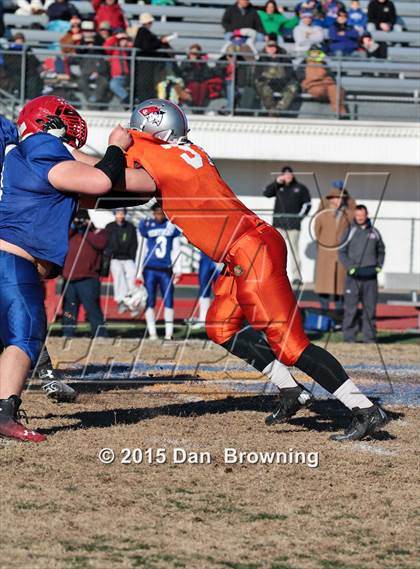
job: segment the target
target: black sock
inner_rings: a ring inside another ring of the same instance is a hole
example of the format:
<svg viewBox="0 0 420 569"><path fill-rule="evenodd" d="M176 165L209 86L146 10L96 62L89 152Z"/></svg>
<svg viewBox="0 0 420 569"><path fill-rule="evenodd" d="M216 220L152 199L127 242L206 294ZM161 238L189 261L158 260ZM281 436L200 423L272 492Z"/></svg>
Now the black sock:
<svg viewBox="0 0 420 569"><path fill-rule="evenodd" d="M303 352L295 364L297 368L304 372L325 389L332 394L349 379L347 374L342 366L335 357L331 355L328 351L311 343Z"/></svg>

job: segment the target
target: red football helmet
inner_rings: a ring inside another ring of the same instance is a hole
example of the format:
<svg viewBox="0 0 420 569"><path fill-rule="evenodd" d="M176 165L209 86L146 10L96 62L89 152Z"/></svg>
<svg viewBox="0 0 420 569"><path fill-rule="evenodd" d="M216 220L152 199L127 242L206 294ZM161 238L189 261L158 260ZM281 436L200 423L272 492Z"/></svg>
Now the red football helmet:
<svg viewBox="0 0 420 569"><path fill-rule="evenodd" d="M40 96L29 101L22 109L17 120L17 124L21 137L39 132L58 131L61 124L64 134L58 136L63 140L75 148L80 148L85 144L87 137L87 125L85 121L73 106L63 99L55 96Z"/></svg>

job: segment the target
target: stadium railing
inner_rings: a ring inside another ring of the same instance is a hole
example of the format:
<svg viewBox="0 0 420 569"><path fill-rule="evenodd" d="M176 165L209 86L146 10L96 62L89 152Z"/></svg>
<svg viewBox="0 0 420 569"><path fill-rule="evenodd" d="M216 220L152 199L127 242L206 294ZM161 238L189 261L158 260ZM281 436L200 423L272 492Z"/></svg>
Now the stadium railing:
<svg viewBox="0 0 420 569"><path fill-rule="evenodd" d="M129 73L126 83L127 98L122 104L109 87L102 101L94 101L96 82L91 79L87 96L81 90L80 77L86 73L86 63L94 61L109 67L110 56L105 54L103 49L95 47L90 53L85 46L74 55L64 54L58 48L50 49L37 46L25 45L22 51L0 50L3 63L0 67L0 89L21 102L45 92L64 96L79 108L121 110L130 108L138 101L151 96L159 96L183 102L188 112L206 114L317 118L369 118L389 120L415 120L419 118L420 100L420 70L417 63L360 59L327 59L328 71L337 84L337 98L344 88L347 113L331 112L329 103L316 100L300 88L306 65L302 58L285 57L277 63L265 63L257 61L244 61L234 55L229 61L223 56L216 59L201 60L196 64L202 66L203 78L198 81L204 85L189 85L189 73L185 66L188 62L183 53L168 52L167 57L141 58L133 48L128 59ZM189 100L190 96L186 89L192 89L193 101ZM226 73L229 64L231 75ZM76 46L68 46L77 51Z"/></svg>

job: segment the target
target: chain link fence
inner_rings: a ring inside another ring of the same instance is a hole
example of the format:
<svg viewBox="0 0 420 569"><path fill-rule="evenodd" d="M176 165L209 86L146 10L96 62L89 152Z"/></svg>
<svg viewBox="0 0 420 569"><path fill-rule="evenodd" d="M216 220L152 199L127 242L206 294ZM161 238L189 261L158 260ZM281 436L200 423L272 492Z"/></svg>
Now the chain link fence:
<svg viewBox="0 0 420 569"><path fill-rule="evenodd" d="M238 115L301 118L352 119L374 118L381 119L415 120L419 118L420 86L418 65L393 62L373 65L365 60L334 59L321 64L307 61L301 56L282 55L274 57L262 54L257 61L254 53L227 51L218 57L158 52L160 57L141 57L135 48L119 48L105 49L94 45L58 47L53 43L50 49L23 44L17 49L1 49L0 54L0 103L2 107L13 98L19 103L42 94L61 95L81 109L122 111L147 98L156 97L166 98L180 104L190 113L213 115Z"/></svg>

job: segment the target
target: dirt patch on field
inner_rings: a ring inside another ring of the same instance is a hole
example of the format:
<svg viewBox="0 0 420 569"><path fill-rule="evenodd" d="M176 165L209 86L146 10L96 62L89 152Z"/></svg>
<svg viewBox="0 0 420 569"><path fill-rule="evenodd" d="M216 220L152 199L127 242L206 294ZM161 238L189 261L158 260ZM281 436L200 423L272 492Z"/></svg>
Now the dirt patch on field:
<svg viewBox="0 0 420 569"><path fill-rule="evenodd" d="M153 365L165 365L175 363L180 370L184 366L195 366L200 373L204 373L207 365L225 366L241 364L240 360L229 354L222 348L209 341L197 340L166 342L143 340L101 338L91 341L85 338L78 338L70 340L65 340L61 338L49 338L48 347L55 364L61 370L93 364L105 365L110 368L117 363L136 364L146 363ZM370 344L326 343L318 343L325 347L345 365L372 365L383 366L419 364L419 344Z"/></svg>
<svg viewBox="0 0 420 569"><path fill-rule="evenodd" d="M4 567L36 569L145 568L232 569L413 569L418 566L415 528L418 463L414 451L419 423L414 409L392 408L394 420L383 435L364 443L341 445L328 440L328 435L348 422L338 406L326 400L284 425L267 429L263 420L273 401L264 397L232 397L215 400L211 394L169 396L135 391L82 395L78 404L57 406L47 401L41 393L25 393L24 403L32 425L49 434L48 442L37 445L0 444L2 489L1 557ZM313 469L306 464L225 464L224 456L226 446L242 451L319 452L319 466ZM135 449L165 449L166 463L121 464L121 448ZM211 453L211 464L173 464L173 448ZM104 447L112 448L117 456L113 464L103 465L97 454Z"/></svg>

